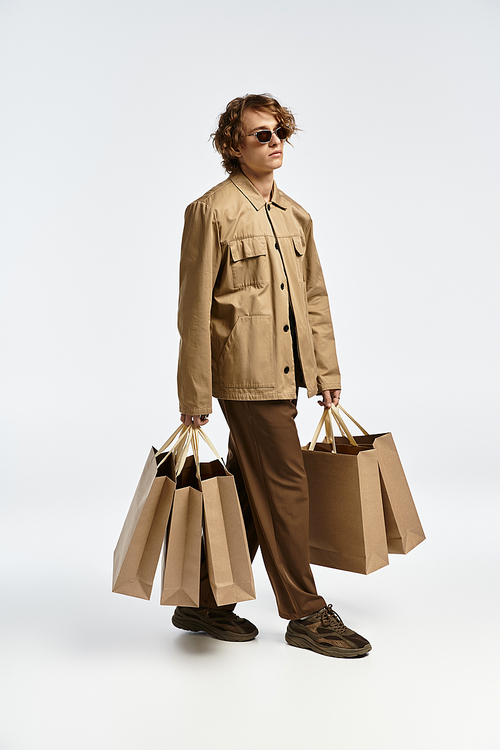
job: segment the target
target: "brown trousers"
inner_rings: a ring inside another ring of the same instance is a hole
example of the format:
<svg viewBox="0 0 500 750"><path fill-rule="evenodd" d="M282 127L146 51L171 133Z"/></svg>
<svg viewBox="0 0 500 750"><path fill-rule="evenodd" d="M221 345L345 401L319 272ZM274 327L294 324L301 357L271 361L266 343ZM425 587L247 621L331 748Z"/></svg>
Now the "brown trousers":
<svg viewBox="0 0 500 750"><path fill-rule="evenodd" d="M279 615L286 619L297 619L313 613L325 606L325 600L318 595L309 563L308 529L309 523L309 501L307 480L298 436L294 420L297 412L294 402L289 400L271 401L237 401L219 400L220 405L230 429L227 469L234 475L242 509L250 552L253 559L260 544L265 566L276 597ZM200 606L217 607L210 588L206 566L203 561L201 574Z"/></svg>

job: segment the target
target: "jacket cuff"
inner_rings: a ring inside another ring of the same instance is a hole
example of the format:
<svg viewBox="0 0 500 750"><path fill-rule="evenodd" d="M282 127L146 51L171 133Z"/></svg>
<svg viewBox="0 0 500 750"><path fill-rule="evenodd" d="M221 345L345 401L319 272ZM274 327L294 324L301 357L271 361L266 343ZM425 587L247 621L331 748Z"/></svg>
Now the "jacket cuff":
<svg viewBox="0 0 500 750"><path fill-rule="evenodd" d="M184 405L179 402L179 410L181 414L193 415L194 416L204 415L208 415L212 413L212 405L203 407L190 405Z"/></svg>

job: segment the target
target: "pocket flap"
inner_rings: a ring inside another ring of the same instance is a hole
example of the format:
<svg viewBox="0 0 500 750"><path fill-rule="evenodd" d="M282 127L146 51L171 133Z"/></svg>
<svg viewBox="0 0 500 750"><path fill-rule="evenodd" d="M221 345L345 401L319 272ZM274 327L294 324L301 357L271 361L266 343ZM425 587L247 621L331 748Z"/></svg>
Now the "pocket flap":
<svg viewBox="0 0 500 750"><path fill-rule="evenodd" d="M296 254L300 256L304 255L304 242L302 238L296 236L292 238Z"/></svg>
<svg viewBox="0 0 500 750"><path fill-rule="evenodd" d="M267 244L265 236L254 237L237 240L230 242L230 248L231 256L233 261L238 261L254 257L267 255Z"/></svg>

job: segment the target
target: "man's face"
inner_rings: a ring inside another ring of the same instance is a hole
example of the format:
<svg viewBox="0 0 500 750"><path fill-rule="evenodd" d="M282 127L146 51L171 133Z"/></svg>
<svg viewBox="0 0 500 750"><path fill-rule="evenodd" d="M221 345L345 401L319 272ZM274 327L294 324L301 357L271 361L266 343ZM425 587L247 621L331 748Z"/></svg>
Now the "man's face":
<svg viewBox="0 0 500 750"><path fill-rule="evenodd" d="M281 141L274 132L269 143L260 143L254 133L260 130L268 130L273 131L279 126L276 118L270 113L263 110L247 109L243 115L243 131L250 136L244 138L238 155L241 166L257 176L263 176L280 167L283 162L283 148L286 141Z"/></svg>

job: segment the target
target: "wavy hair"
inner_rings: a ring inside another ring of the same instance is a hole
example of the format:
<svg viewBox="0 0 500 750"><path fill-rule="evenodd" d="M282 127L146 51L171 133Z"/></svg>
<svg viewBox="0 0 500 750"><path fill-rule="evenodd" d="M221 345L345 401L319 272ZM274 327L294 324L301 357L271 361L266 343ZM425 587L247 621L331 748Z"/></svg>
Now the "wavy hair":
<svg viewBox="0 0 500 750"><path fill-rule="evenodd" d="M229 174L236 172L240 169L237 153L245 136L243 128L243 116L246 109L264 110L272 114L276 119L279 125L285 128L287 132L287 143L291 136L299 130L296 124L294 116L290 110L284 107L273 97L267 93L262 94L248 94L243 97L236 98L229 102L224 112L220 115L217 130L210 136L216 150L222 157L222 165Z"/></svg>

